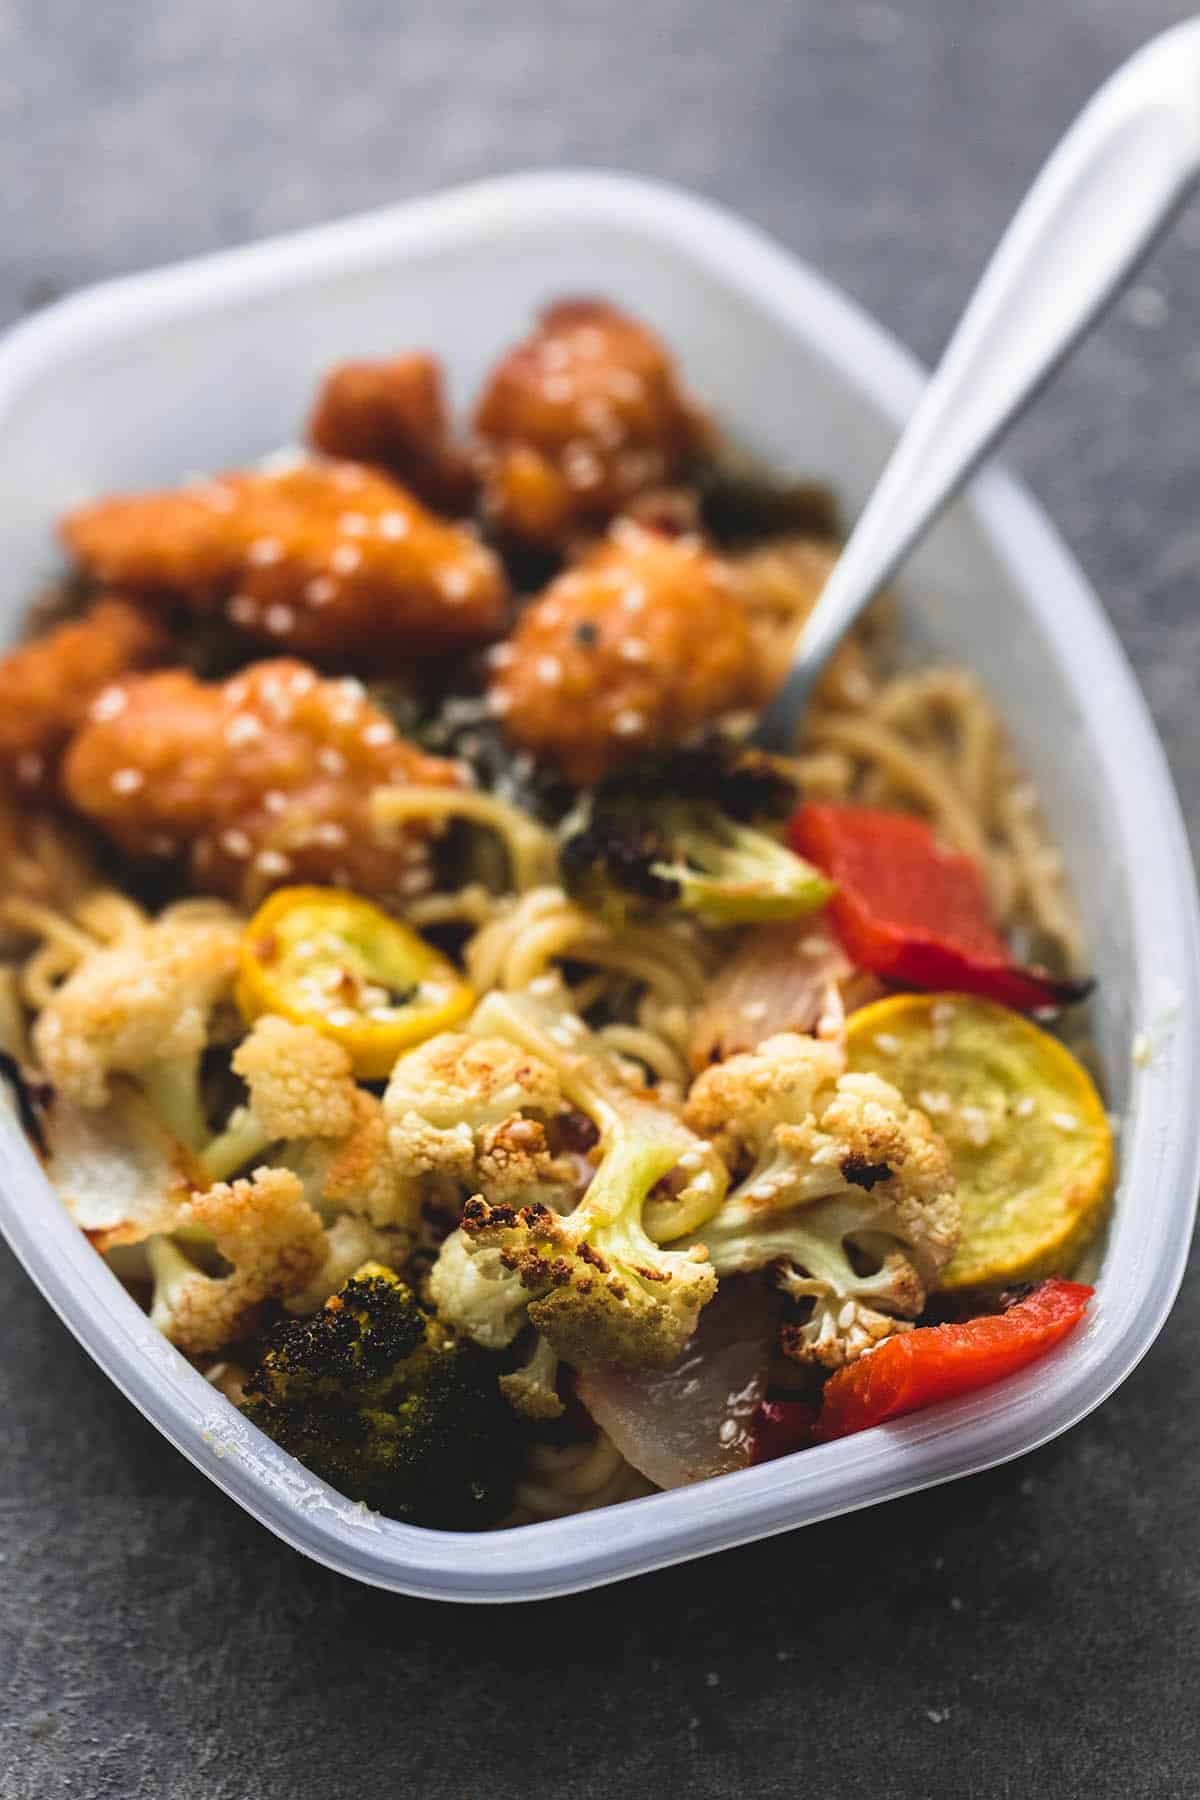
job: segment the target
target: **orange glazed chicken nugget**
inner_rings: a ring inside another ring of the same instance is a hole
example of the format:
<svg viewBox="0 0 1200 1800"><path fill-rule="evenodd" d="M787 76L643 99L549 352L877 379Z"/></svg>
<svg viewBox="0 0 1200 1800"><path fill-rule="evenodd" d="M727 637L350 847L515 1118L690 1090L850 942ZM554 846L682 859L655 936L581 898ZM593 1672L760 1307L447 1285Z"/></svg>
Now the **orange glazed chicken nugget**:
<svg viewBox="0 0 1200 1800"><path fill-rule="evenodd" d="M75 730L84 722L92 700L122 673L166 659L170 641L164 629L136 607L118 598L99 600L84 616L67 622L0 658L0 774L26 788L42 788L53 782L60 753Z"/></svg>
<svg viewBox="0 0 1200 1800"><path fill-rule="evenodd" d="M308 441L325 454L383 467L439 512L456 513L469 511L475 497L477 481L468 456L451 442L441 371L435 358L423 352L411 352L388 360L347 362L331 370L322 382L308 426Z"/></svg>
<svg viewBox="0 0 1200 1800"><path fill-rule="evenodd" d="M428 839L419 826L382 840L371 825L368 797L377 786L409 783L456 785L462 780L457 765L423 753L401 738L355 680L321 679L303 663L283 659L254 664L221 684L204 684L182 669L129 678L103 692L63 764L66 790L74 805L127 851L139 856L186 857L195 888L251 905L273 886L292 881L339 884L386 901L419 892L428 882Z"/></svg>
<svg viewBox="0 0 1200 1800"><path fill-rule="evenodd" d="M523 614L510 641L493 649L489 700L513 741L538 754L554 759L573 782L588 784L633 753L677 739L725 713L758 703L763 697L763 671L732 573L724 562L687 539L671 539L620 520L608 538L573 569L556 579Z"/></svg>
<svg viewBox="0 0 1200 1800"><path fill-rule="evenodd" d="M503 529L531 543L556 547L580 531L604 525L636 494L672 481L695 453L712 441L709 427L682 389L667 350L647 328L610 305L594 300L561 301L544 312L534 333L508 353L492 373L477 408L476 425L485 447L486 505Z"/></svg>
<svg viewBox="0 0 1200 1800"><path fill-rule="evenodd" d="M412 654L446 652L496 635L505 613L506 582L498 560L466 531L436 516L389 477L355 463L311 459L283 469L234 473L170 492L104 499L68 514L62 525L63 540L85 570L100 581L179 598L200 614L219 613L247 634L315 659L340 663L359 655L395 663Z"/></svg>

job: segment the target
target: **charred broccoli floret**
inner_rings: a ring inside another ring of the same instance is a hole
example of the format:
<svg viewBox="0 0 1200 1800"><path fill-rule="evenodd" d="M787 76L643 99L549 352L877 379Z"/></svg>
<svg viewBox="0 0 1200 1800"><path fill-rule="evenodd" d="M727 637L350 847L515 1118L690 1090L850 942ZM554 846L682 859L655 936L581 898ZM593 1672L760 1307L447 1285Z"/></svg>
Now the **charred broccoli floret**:
<svg viewBox="0 0 1200 1800"><path fill-rule="evenodd" d="M341 1492L397 1520L449 1529L479 1529L496 1522L509 1508L519 1439L511 1412L500 1395L493 1360L423 1309L410 1288L382 1264L367 1263L311 1318L281 1322L269 1335L260 1361L245 1383L245 1415L284 1449Z"/></svg>
<svg viewBox="0 0 1200 1800"><path fill-rule="evenodd" d="M705 744L644 758L603 780L584 800L565 828L560 860L564 883L578 903L618 924L634 910L678 909L716 926L795 917L818 909L829 899L833 888L823 875L760 827L758 822L785 816L797 803L794 784L769 757L715 739Z"/></svg>

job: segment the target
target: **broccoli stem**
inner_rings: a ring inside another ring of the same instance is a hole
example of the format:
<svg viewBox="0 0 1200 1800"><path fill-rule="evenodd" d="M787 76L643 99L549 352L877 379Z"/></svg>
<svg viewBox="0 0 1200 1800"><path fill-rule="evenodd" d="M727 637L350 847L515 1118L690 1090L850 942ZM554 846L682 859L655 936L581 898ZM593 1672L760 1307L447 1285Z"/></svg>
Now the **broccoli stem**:
<svg viewBox="0 0 1200 1800"><path fill-rule="evenodd" d="M714 926L788 919L818 910L830 899L834 886L817 869L766 833L749 826L735 824L714 813L706 819L706 829L680 833L680 846L689 860L652 864L653 873L678 884L681 905Z"/></svg>

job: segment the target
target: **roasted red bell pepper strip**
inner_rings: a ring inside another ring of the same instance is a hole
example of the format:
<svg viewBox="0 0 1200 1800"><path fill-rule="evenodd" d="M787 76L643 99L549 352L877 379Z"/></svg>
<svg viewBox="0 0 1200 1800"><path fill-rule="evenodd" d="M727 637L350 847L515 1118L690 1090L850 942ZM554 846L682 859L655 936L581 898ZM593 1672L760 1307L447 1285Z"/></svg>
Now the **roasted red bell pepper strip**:
<svg viewBox="0 0 1200 1800"><path fill-rule="evenodd" d="M981 872L971 857L939 848L927 823L898 813L807 802L793 817L788 831L793 848L834 880L838 887L829 911L846 952L857 965L901 987L969 993L1025 1012L1062 1006L1085 996L1092 983L1059 979L1042 969L1017 965L992 922Z"/></svg>
<svg viewBox="0 0 1200 1800"><path fill-rule="evenodd" d="M751 1464L764 1463L811 1445L819 1411L818 1406L808 1400L761 1401L751 1420L752 1449Z"/></svg>
<svg viewBox="0 0 1200 1800"><path fill-rule="evenodd" d="M1044 1282L1004 1312L955 1323L920 1328L887 1339L855 1363L834 1373L826 1385L814 1436L817 1443L833 1440L980 1388L1020 1370L1042 1356L1079 1324L1094 1290L1089 1286L1054 1278Z"/></svg>

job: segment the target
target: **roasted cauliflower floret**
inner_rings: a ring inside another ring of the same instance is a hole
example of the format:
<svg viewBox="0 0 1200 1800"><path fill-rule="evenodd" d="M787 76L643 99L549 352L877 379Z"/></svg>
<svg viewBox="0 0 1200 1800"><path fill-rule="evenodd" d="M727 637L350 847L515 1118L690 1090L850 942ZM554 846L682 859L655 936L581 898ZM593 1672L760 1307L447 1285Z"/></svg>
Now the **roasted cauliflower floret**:
<svg viewBox="0 0 1200 1800"><path fill-rule="evenodd" d="M286 468L233 473L175 491L105 498L69 513L60 526L66 546L89 576L103 583L182 602L200 616L217 615L256 641L339 666L363 656L375 667L483 641L501 629L507 595L501 564L472 534L430 513L412 494L381 472L353 463L313 458Z"/></svg>
<svg viewBox="0 0 1200 1800"><path fill-rule="evenodd" d="M167 632L145 612L124 600L110 597L96 602L84 616L67 622L0 657L0 773L22 789L53 790L60 755L74 732L83 724L93 701L120 675L166 659L170 642Z"/></svg>
<svg viewBox="0 0 1200 1800"><path fill-rule="evenodd" d="M783 1327L783 1349L795 1359L835 1368L852 1361L882 1338L910 1328L957 1243L961 1217L948 1151L923 1114L908 1107L899 1092L874 1076L843 1074L844 1055L836 1046L788 1033L773 1037L697 1077L684 1114L692 1128L715 1142L735 1170L751 1165L704 1230L704 1242L719 1276L776 1265L779 1284L809 1315Z"/></svg>
<svg viewBox="0 0 1200 1800"><path fill-rule="evenodd" d="M367 1218L348 1213L340 1213L324 1230L324 1259L307 1285L285 1298L283 1304L287 1311L298 1316L306 1316L325 1304L330 1295L335 1294L364 1262L375 1262L395 1271L406 1262L412 1246L412 1234L372 1225Z"/></svg>
<svg viewBox="0 0 1200 1800"><path fill-rule="evenodd" d="M341 1046L313 1028L268 1014L259 1019L233 1055L232 1067L247 1082L249 1102L235 1111L224 1131L207 1146L202 1159L211 1177L223 1178L270 1151L270 1160L294 1170L302 1178L308 1199L324 1217L350 1212L373 1226L406 1234L383 1246L361 1238L371 1256L388 1262L407 1253L419 1219L420 1195L416 1182L402 1172L392 1155L380 1101L354 1081L349 1056Z"/></svg>
<svg viewBox="0 0 1200 1800"><path fill-rule="evenodd" d="M200 1091L200 1064L214 1010L231 995L241 930L235 920L170 918L148 925L117 944L88 956L42 1008L33 1030L34 1051L51 1081L82 1106L100 1108L107 1102L112 1074L133 1075L162 1118L186 1145L197 1149L207 1134Z"/></svg>
<svg viewBox="0 0 1200 1800"><path fill-rule="evenodd" d="M370 795L375 788L457 784L463 779L456 764L423 753L401 738L356 681L321 679L304 663L280 660L254 664L223 683L206 685L181 669L128 679L106 690L63 764L66 791L77 808L127 851L141 857L185 857L191 879L200 891L230 896L249 907L282 882L332 883L387 900L418 891L428 879L428 841L419 823L381 833L371 820Z"/></svg>
<svg viewBox="0 0 1200 1800"><path fill-rule="evenodd" d="M195 1195L181 1214L181 1227L191 1226L210 1236L218 1253L232 1267L227 1275L207 1274L172 1235L151 1238L145 1247L154 1282L151 1319L173 1343L192 1356L213 1351L252 1332L268 1299L284 1300L304 1289L325 1261L329 1249L318 1216L307 1203L299 1177L284 1169L262 1168L247 1179L218 1185Z"/></svg>
<svg viewBox="0 0 1200 1800"><path fill-rule="evenodd" d="M520 746L557 763L573 782L587 784L648 748L676 743L710 722L758 703L765 695L761 663L730 571L721 559L688 541L672 539L622 520L602 544L554 582L526 609L509 641L493 650L489 700L507 735Z"/></svg>
<svg viewBox="0 0 1200 1800"><path fill-rule="evenodd" d="M485 447L485 504L503 530L522 541L547 546L561 545L577 532L603 525L635 495L673 480L710 440L710 429L681 388L671 359L661 342L643 325L602 301L579 298L548 307L531 336L509 351L492 373L477 407L476 426Z"/></svg>
<svg viewBox="0 0 1200 1800"><path fill-rule="evenodd" d="M433 1271L432 1290L441 1311L459 1328L485 1342L511 1341L523 1321L517 1294L524 1289L526 1316L558 1356L577 1366L614 1361L637 1367L668 1367L677 1357L716 1286L714 1271L699 1247L663 1249L647 1228L651 1195L662 1183L675 1182L666 1210L672 1236L683 1239L713 1213L724 1191L725 1173L714 1153L665 1107L631 1089L611 1057L572 1010L553 983L537 992L488 994L473 1016L470 1029L486 1039L503 1037L556 1072L565 1099L592 1120L599 1134L596 1169L579 1204L565 1217L539 1201L519 1208L475 1195L466 1203L460 1233L451 1238Z"/></svg>
<svg viewBox="0 0 1200 1800"><path fill-rule="evenodd" d="M247 1082L249 1102L235 1111L224 1131L205 1149L205 1163L213 1177L221 1179L251 1160L261 1157L270 1145L287 1139L345 1139L355 1123L357 1090L348 1055L341 1046L311 1027L266 1014L255 1023L232 1057L232 1069Z"/></svg>
<svg viewBox="0 0 1200 1800"><path fill-rule="evenodd" d="M545 1122L568 1109L557 1075L542 1060L507 1041L447 1031L400 1057L383 1098L393 1159L411 1177L444 1176L470 1192L482 1191L490 1198L509 1205L542 1198L552 1205L561 1204L572 1187L575 1171L569 1161L550 1155Z"/></svg>
<svg viewBox="0 0 1200 1800"><path fill-rule="evenodd" d="M348 362L331 369L323 380L308 425L308 441L327 455L382 467L436 511L456 513L468 510L474 500L477 481L468 455L451 441L440 366L433 355L411 352L385 360Z"/></svg>

